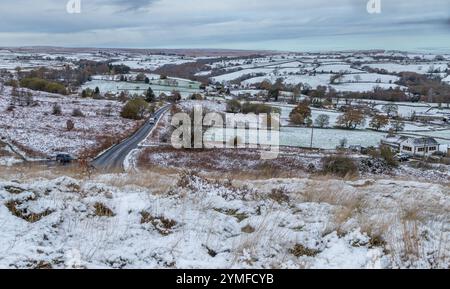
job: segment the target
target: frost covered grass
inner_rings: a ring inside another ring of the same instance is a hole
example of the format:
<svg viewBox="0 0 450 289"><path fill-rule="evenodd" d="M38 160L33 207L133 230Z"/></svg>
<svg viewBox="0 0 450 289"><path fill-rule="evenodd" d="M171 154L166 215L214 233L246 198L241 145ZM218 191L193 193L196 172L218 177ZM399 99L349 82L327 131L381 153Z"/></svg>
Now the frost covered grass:
<svg viewBox="0 0 450 289"><path fill-rule="evenodd" d="M56 171L53 175L3 174L0 178L0 268L448 268L450 264L449 187L438 184L366 179L351 181L338 180L324 177L320 179L288 178L265 180L226 180L188 172L179 174L174 172L152 171L133 174L96 174L90 179L62 176ZM168 186L161 191L160 185L164 182Z"/></svg>

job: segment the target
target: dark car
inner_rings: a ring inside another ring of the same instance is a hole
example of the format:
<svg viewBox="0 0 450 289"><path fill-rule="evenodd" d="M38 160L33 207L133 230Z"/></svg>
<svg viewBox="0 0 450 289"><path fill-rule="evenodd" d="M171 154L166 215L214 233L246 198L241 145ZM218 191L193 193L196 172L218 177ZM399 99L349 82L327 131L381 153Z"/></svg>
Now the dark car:
<svg viewBox="0 0 450 289"><path fill-rule="evenodd" d="M396 155L395 158L397 161L402 162L406 162L410 160L410 155L404 153L400 153Z"/></svg>
<svg viewBox="0 0 450 289"><path fill-rule="evenodd" d="M435 152L431 155L438 157L444 157L448 155L444 152L440 151L437 151Z"/></svg>
<svg viewBox="0 0 450 289"><path fill-rule="evenodd" d="M74 159L71 155L67 154L58 154L56 157L56 161L62 164L67 164L71 163Z"/></svg>

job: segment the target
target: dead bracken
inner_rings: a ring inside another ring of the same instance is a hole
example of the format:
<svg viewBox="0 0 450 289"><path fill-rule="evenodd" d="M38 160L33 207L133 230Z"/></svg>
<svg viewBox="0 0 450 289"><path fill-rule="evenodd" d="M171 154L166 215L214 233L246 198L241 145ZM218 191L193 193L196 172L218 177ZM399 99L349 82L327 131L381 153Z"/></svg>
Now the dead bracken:
<svg viewBox="0 0 450 289"><path fill-rule="evenodd" d="M32 223L38 222L39 221L43 218L54 212L48 209L43 212L39 213L32 213L30 212L26 209L20 209L18 208L22 203L18 201L13 201L13 200L6 203L4 204L13 215L26 221Z"/></svg>
<svg viewBox="0 0 450 289"><path fill-rule="evenodd" d="M250 225L246 225L245 227L241 228L241 231L245 233L250 234L255 232L255 228Z"/></svg>
<svg viewBox="0 0 450 289"><path fill-rule="evenodd" d="M94 204L95 214L96 216L103 217L114 217L115 215L113 211L105 205L101 203L98 202Z"/></svg>
<svg viewBox="0 0 450 289"><path fill-rule="evenodd" d="M235 209L227 209L215 208L214 210L221 213L225 214L229 216L235 217L238 221L238 222L242 222L244 220L248 218L248 215L244 213L240 213L239 210Z"/></svg>
<svg viewBox="0 0 450 289"><path fill-rule="evenodd" d="M141 224L145 224L149 223L153 225L153 226L161 235L166 236L172 233L173 228L177 225L177 221L163 217L155 217L153 216L149 213L145 211L142 212L141 213Z"/></svg>
<svg viewBox="0 0 450 289"><path fill-rule="evenodd" d="M19 187L13 186L5 186L4 189L11 194L20 194L26 190Z"/></svg>
<svg viewBox="0 0 450 289"><path fill-rule="evenodd" d="M294 245L295 246L288 251L296 257L306 256L309 257L315 257L318 253L319 255L320 251L308 248L300 244L296 244Z"/></svg>
<svg viewBox="0 0 450 289"><path fill-rule="evenodd" d="M271 193L268 195L270 199L271 199L279 203L280 204L285 203L289 203L290 198L289 197L287 193L284 189L273 189Z"/></svg>

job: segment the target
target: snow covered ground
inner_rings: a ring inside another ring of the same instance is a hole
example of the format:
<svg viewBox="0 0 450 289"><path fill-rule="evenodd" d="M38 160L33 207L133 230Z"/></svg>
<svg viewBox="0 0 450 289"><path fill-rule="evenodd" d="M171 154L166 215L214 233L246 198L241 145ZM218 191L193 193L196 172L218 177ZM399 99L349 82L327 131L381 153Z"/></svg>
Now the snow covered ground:
<svg viewBox="0 0 450 289"><path fill-rule="evenodd" d="M245 75L265 74L242 81L241 86L246 87L267 80L273 83L279 78L283 79L286 84L296 85L300 83L305 84L315 88L319 85L326 86L330 85L330 77L342 72L343 76L339 81L340 85L333 86L339 91L363 92L371 91L378 86L386 89L400 87L394 83L400 78L393 74L404 72L415 72L421 74L427 74L431 71L448 81L448 62L434 60L435 55L412 55L387 52L382 54L376 53L344 53L311 55L299 53L300 54L270 56L253 59L237 59L219 62L210 66L214 69L222 69L226 71L239 68L239 71L212 77L212 81L226 84ZM369 73L366 67L386 70L389 74L383 74ZM391 60L390 57L404 57L403 61ZM420 61L413 58L419 57ZM208 75L203 73L200 75Z"/></svg>
<svg viewBox="0 0 450 289"><path fill-rule="evenodd" d="M410 181L365 179L354 181L327 179L290 179L217 181L193 174L163 175L150 173L137 175L97 175L91 180L82 180L65 177L29 178L22 176L0 174L0 268L446 268L450 267L449 217L450 199L449 188L443 185Z"/></svg>
<svg viewBox="0 0 450 289"><path fill-rule="evenodd" d="M125 65L133 69L140 69L149 70L153 71L165 65L170 64L181 64L191 62L195 62L195 58L190 58L177 56L155 55L148 55L150 56L132 57L124 57L120 60L112 63L114 65Z"/></svg>
<svg viewBox="0 0 450 289"><path fill-rule="evenodd" d="M86 83L80 88L83 89L89 88L93 90L98 87L101 93L112 93L116 94L122 91L127 91L131 94L144 94L150 86L156 95L163 93L168 95L175 90L179 91L182 97L186 98L191 95L195 93L199 93L201 91L199 89L189 88L189 82L185 80L184 82L179 82L179 86L169 86L153 84L138 83L122 81L115 81L100 79L94 79Z"/></svg>
<svg viewBox="0 0 450 289"><path fill-rule="evenodd" d="M10 91L8 87L0 97L0 136L9 143L20 146L21 149L40 157L53 156L58 153L69 153L75 156L86 150L97 147L103 137L114 137L132 131L137 123L133 121L124 119L119 116L121 108L123 104L113 101L102 100L82 99L69 96L63 96L52 94L33 92L36 105L26 107L16 106L14 110L8 111L11 100ZM62 115L52 115L54 105L59 105L62 110ZM85 117L72 117L73 109L79 109ZM66 124L68 120L74 121L75 127L72 131L68 131Z"/></svg>
<svg viewBox="0 0 450 289"><path fill-rule="evenodd" d="M331 85L336 91L341 92L364 92L373 91L375 88L390 89L400 88L402 90L408 89L406 87L395 84L385 83L378 83L374 82L372 83L345 83L333 85Z"/></svg>
<svg viewBox="0 0 450 289"><path fill-rule="evenodd" d="M448 68L448 63L435 63L413 64L406 64L386 63L377 63L373 64L368 64L369 67L373 68L384 69L388 71L389 72L397 72L395 73L404 72L415 72L421 74L428 74L430 70L430 68L434 70L439 70L443 72Z"/></svg>

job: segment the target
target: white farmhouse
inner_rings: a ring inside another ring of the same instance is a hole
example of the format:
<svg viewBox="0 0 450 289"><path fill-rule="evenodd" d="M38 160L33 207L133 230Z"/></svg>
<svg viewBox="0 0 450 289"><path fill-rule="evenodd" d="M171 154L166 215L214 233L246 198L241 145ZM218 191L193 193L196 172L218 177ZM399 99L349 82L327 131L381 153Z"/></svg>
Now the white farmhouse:
<svg viewBox="0 0 450 289"><path fill-rule="evenodd" d="M415 156L429 156L436 152L440 150L440 145L434 138L428 137L416 138L412 137L400 136L388 136L381 140L381 144L389 146L399 152Z"/></svg>

